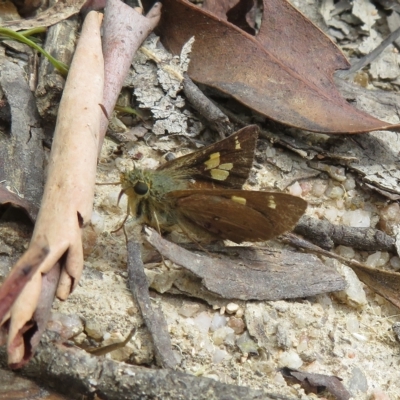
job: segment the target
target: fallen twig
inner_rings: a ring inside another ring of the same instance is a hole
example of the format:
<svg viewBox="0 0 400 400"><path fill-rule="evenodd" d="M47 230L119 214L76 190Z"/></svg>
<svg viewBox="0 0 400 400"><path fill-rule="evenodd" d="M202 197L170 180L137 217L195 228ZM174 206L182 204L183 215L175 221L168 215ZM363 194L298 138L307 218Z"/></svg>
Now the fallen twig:
<svg viewBox="0 0 400 400"><path fill-rule="evenodd" d="M144 272L144 266L141 257L141 247L139 242L130 240L127 242L128 256L128 270L129 286L137 302L146 325L152 337L156 360L159 365L165 368L175 369L177 362L174 356L166 322L161 308L157 307L152 307L148 289L148 284L146 276Z"/></svg>
<svg viewBox="0 0 400 400"><path fill-rule="evenodd" d="M400 308L400 273L392 272L370 267L355 260L349 260L341 256L321 248L291 233L283 235L281 237L284 242L312 253L321 255L336 259L352 268L360 280L367 285L378 294L383 297L397 307Z"/></svg>
<svg viewBox="0 0 400 400"><path fill-rule="evenodd" d="M183 83L183 90L186 97L191 104L205 119L211 123L213 127L217 130L220 135L221 140L229 134L233 132L232 126L228 118L211 100L207 98L201 90L197 87L185 72Z"/></svg>
<svg viewBox="0 0 400 400"><path fill-rule="evenodd" d="M146 399L188 399L207 400L211 398L217 400L227 399L236 400L242 399L251 400L263 399L268 400L294 400L294 398L269 393L265 390L225 384L209 378L198 377L180 372L167 369L161 370L141 367L118 362L108 359L96 357L78 348L54 343L44 340L38 347L36 357L23 370L24 375L35 379L54 387L63 388L63 394L72 396L72 398L82 398L82 395L92 396L95 392L99 398L113 400L128 399L133 400ZM0 348L0 366L5 364L5 352Z"/></svg>
<svg viewBox="0 0 400 400"><path fill-rule="evenodd" d="M333 224L325 220L319 220L306 215L303 215L296 226L294 232L306 237L315 244L327 250L331 249L336 245L342 245L352 247L356 249L370 251L387 251L396 252L395 243L395 239L382 231L370 228L359 228Z"/></svg>
<svg viewBox="0 0 400 400"><path fill-rule="evenodd" d="M372 51L368 54L363 57L353 64L350 69L346 70L338 71L337 74L340 78L345 78L356 72L366 66L372 62L382 53L385 48L397 40L400 36L400 26L386 38Z"/></svg>

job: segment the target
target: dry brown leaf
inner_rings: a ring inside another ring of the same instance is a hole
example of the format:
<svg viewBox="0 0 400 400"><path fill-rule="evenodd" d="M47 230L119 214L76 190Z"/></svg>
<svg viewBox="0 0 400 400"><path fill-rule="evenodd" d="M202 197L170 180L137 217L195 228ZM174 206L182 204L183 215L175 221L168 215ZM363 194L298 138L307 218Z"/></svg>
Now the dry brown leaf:
<svg viewBox="0 0 400 400"><path fill-rule="evenodd" d="M82 227L89 222L91 217L97 161L97 152L99 137L99 125L101 110L99 106L103 93L103 60L101 48L100 30L101 16L95 12L90 12L85 20L81 35L69 73L60 105L59 112L49 164L48 176L42 201L30 247L42 242L44 237L48 242L50 251L35 274L25 287L11 309L8 337L9 364L18 366L27 361L29 354L23 335L29 327L28 321L31 321L38 304L42 286L42 275L48 273L59 261L63 268L58 283L57 295L62 299L66 298L78 283L83 267L82 240Z"/></svg>
<svg viewBox="0 0 400 400"><path fill-rule="evenodd" d="M85 4L86 0L59 0L55 4L36 16L35 18L29 19L22 19L9 21L2 24L2 26L16 31L26 29L30 29L43 26L47 27L55 24L68 18L73 15L77 14L80 10L83 5Z"/></svg>
<svg viewBox="0 0 400 400"><path fill-rule="evenodd" d="M312 131L328 133L359 133L368 131L399 128L397 126L381 121L351 106L340 94L333 82L333 73L337 70L349 68L349 64L341 52L328 37L285 0L264 0L263 21L258 35L254 37L244 32L236 26L209 13L184 0L164 0L163 5L163 12L158 30L163 43L173 54L180 54L182 47L191 37L195 37L188 73L193 80L208 85L228 94L249 107L270 118L285 124Z"/></svg>
<svg viewBox="0 0 400 400"><path fill-rule="evenodd" d="M153 246L165 257L187 269L202 279L202 283L209 291L226 299L257 300L276 300L288 298L296 298L312 296L321 293L343 290L345 286L344 280L337 272L323 264L317 257L304 254L286 251L275 251L264 248L229 247L211 257L194 253L164 239L154 230L146 227L146 239Z"/></svg>
<svg viewBox="0 0 400 400"><path fill-rule="evenodd" d="M38 207L31 202L6 189L6 188L0 185L0 205L9 204L15 207L23 209L28 215L32 222L36 219L38 212Z"/></svg>
<svg viewBox="0 0 400 400"><path fill-rule="evenodd" d="M18 11L14 4L9 0L5 0L7 1L2 1L0 4L0 24L3 25L5 21L15 20L20 18Z"/></svg>
<svg viewBox="0 0 400 400"><path fill-rule="evenodd" d="M322 374L309 373L295 370L290 368L283 368L281 372L285 379L294 383L300 383L306 392L307 393L313 393L317 394L325 390L329 391L330 393L334 395L337 400L346 400L350 399L351 395L344 386L340 378L334 376L330 376Z"/></svg>
<svg viewBox="0 0 400 400"><path fill-rule="evenodd" d="M254 6L254 0L204 0L203 5L203 9L212 13L220 18L228 21L233 24L237 26L241 29L253 35L255 34L254 28L255 24L250 15L248 14Z"/></svg>

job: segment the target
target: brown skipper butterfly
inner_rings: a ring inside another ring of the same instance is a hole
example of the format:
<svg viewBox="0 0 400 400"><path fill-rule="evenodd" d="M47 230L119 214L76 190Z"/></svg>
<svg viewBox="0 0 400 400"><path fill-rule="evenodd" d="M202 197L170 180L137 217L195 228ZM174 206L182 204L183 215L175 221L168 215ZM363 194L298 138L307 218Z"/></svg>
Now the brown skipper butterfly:
<svg viewBox="0 0 400 400"><path fill-rule="evenodd" d="M178 226L182 231L193 235L198 241L209 241L213 239L228 239L237 243L245 241L263 241L271 239L293 228L305 211L307 204L303 199L284 193L242 190L243 185L247 179L252 166L259 127L253 125L242 129L225 139L196 151L163 164L155 170L145 170L136 168L121 175L122 190L120 196L125 193L128 197L128 212L136 218L138 223L147 224L162 231L171 231Z"/></svg>

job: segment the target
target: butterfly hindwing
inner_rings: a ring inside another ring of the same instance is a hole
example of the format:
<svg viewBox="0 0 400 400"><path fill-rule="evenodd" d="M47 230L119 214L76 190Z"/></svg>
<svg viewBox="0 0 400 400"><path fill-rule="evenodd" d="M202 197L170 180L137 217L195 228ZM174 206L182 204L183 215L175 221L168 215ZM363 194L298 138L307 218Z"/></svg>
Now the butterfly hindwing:
<svg viewBox="0 0 400 400"><path fill-rule="evenodd" d="M202 188L224 187L240 189L248 178L253 162L255 148L258 135L258 127L254 125L250 125L240 130L234 134L223 140L161 165L157 171L178 170L182 175L186 174L192 182L193 189Z"/></svg>
<svg viewBox="0 0 400 400"><path fill-rule="evenodd" d="M307 203L301 198L282 193L223 189L221 190L215 189L213 190L184 190L171 192L168 196L176 199L176 206L180 216L187 219L191 222L204 229L213 235L222 239L228 239L238 243L245 241L263 241L271 239L287 231L292 230L306 209Z"/></svg>

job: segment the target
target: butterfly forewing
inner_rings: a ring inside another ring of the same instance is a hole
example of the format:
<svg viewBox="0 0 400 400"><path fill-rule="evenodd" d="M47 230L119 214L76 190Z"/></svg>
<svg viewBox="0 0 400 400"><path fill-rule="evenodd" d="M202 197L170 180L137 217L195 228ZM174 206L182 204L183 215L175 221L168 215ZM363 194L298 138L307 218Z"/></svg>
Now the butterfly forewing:
<svg viewBox="0 0 400 400"><path fill-rule="evenodd" d="M181 175L186 175L193 182L192 186L194 189L201 188L226 187L240 189L248 178L252 166L257 138L258 138L258 126L252 125L242 129L225 139L216 143L161 165L157 170L171 171L178 170Z"/></svg>
<svg viewBox="0 0 400 400"><path fill-rule="evenodd" d="M245 241L262 241L271 239L287 231L292 230L306 209L307 204L303 199L282 193L235 190L224 189L220 190L184 190L171 192L169 196L177 199L176 204L179 215L221 239L228 239L238 243Z"/></svg>

